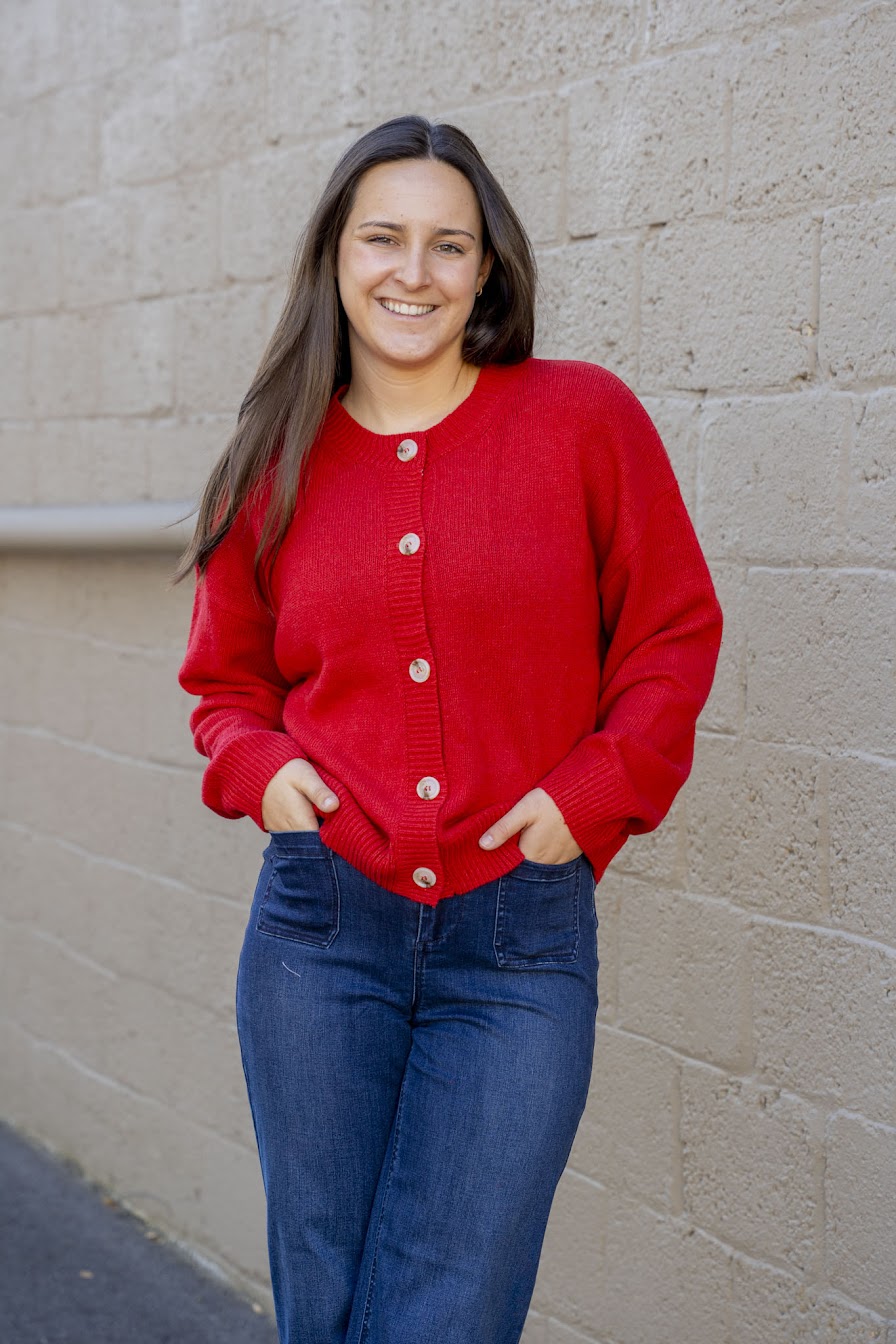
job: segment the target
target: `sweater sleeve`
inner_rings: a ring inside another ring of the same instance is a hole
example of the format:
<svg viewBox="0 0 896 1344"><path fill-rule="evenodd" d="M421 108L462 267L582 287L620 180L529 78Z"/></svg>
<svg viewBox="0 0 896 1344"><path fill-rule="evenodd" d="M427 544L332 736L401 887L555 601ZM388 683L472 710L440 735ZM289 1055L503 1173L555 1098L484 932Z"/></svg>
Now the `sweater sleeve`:
<svg viewBox="0 0 896 1344"><path fill-rule="evenodd" d="M286 762L302 755L297 742L283 730L282 708L290 687L279 671L274 654L275 618L265 610L254 576L255 537L243 509L210 559L201 578L198 573L186 653L178 678L182 689L200 698L189 719L197 751L210 759L202 783L202 801L213 811L226 818L249 816L264 831L260 802L268 782Z"/></svg>
<svg viewBox="0 0 896 1344"><path fill-rule="evenodd" d="M665 816L692 766L697 720L711 689L721 640L723 616L708 569L665 448L644 407L621 381L607 373L606 402L600 417L600 441L588 450L584 471L595 532L603 658L595 727L538 784L554 799L574 837L600 876L630 835L654 830Z"/></svg>

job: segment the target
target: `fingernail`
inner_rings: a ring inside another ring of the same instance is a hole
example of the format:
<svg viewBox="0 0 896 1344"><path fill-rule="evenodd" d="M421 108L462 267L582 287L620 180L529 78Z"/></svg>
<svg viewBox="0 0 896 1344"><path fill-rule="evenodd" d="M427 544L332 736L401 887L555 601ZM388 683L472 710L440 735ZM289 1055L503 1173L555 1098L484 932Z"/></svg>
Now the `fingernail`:
<svg viewBox="0 0 896 1344"><path fill-rule="evenodd" d="M336 804L337 800L333 795L326 795L323 800L323 805L328 807Z"/></svg>
<svg viewBox="0 0 896 1344"><path fill-rule="evenodd" d="M494 842L493 834L489 833L481 838L480 845L485 848L489 848L493 846Z"/></svg>

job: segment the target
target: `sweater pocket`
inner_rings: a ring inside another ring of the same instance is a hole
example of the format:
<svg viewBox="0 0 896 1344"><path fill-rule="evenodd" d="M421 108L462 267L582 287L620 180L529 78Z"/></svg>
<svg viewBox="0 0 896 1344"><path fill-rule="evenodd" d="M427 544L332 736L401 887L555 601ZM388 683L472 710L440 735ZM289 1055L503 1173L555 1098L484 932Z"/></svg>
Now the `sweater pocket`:
<svg viewBox="0 0 896 1344"><path fill-rule="evenodd" d="M586 875L590 882L590 870L583 854L562 864L545 864L527 858L499 879L494 940L495 955L500 966L511 968L544 968L567 965L577 960L579 943L580 903Z"/></svg>
<svg viewBox="0 0 896 1344"><path fill-rule="evenodd" d="M257 913L256 928L260 933L321 947L329 947L339 931L340 913L339 890L331 850L323 843L317 830L304 831L271 833L265 858L270 860L271 872Z"/></svg>

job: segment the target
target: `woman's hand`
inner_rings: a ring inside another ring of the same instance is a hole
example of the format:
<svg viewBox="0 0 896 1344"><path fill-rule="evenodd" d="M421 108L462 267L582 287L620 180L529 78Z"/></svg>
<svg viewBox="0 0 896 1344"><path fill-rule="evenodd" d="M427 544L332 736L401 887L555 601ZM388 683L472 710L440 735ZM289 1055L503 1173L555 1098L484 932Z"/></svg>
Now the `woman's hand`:
<svg viewBox="0 0 896 1344"><path fill-rule="evenodd" d="M492 824L479 843L483 848L494 849L521 830L518 845L525 858L542 863L562 863L579 856L583 852L572 836L556 803L544 789L537 787L524 796L506 813ZM484 843L487 837L492 837L492 843ZM527 852L530 847L535 852Z"/></svg>
<svg viewBox="0 0 896 1344"><path fill-rule="evenodd" d="M333 812L340 802L306 759L296 758L287 762L269 781L262 798L262 820L266 831L308 831L320 829L314 811Z"/></svg>

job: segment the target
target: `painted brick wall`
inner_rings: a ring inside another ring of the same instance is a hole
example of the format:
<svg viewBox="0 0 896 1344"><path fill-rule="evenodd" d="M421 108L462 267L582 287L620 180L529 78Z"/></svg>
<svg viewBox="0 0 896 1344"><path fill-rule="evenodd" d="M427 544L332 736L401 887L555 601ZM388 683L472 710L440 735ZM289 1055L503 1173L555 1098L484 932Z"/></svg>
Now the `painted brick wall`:
<svg viewBox="0 0 896 1344"><path fill-rule="evenodd" d="M538 250L542 281L538 353L604 362L634 386L661 428L717 582L727 621L718 679L700 722L694 773L659 832L631 840L599 886L602 1005L592 1095L552 1212L525 1344L715 1344L896 1343L896 728L893 645L896 550L896 6L803 0L553 0L460 0L448 9L418 0L282 3L272 0L14 0L0 9L0 386L0 503L177 499L195 492L224 440L282 301L289 258L311 202L343 145L375 122L408 110L455 121L474 136L518 205ZM175 683L189 612L188 585L169 593L164 556L2 557L3 769L0 1086L4 1117L77 1160L130 1204L266 1299L262 1191L232 1016L233 973L261 847L257 829L203 812L184 696Z"/></svg>

